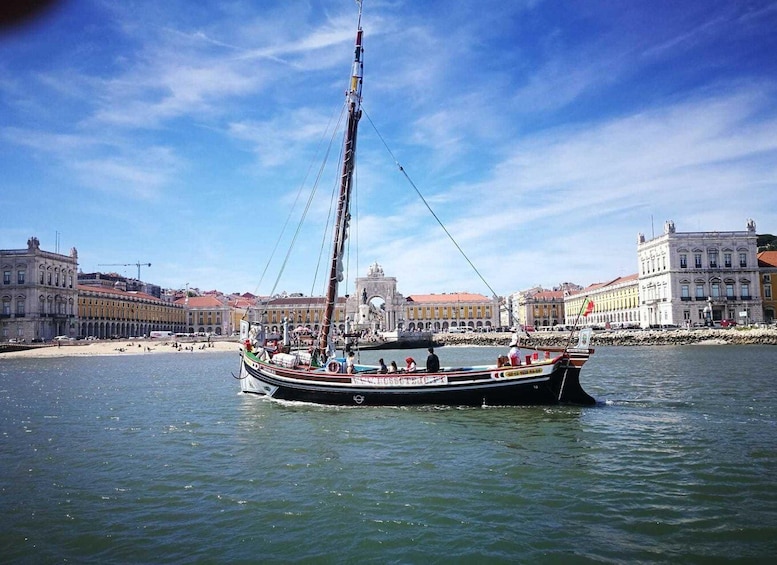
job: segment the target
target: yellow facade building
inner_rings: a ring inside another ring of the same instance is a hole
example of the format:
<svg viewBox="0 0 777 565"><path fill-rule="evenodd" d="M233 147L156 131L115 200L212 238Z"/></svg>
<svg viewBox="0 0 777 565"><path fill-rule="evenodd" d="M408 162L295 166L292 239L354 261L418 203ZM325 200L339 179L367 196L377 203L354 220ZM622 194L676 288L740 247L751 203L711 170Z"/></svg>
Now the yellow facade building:
<svg viewBox="0 0 777 565"><path fill-rule="evenodd" d="M185 313L182 307L141 292L126 291L119 287L112 288L104 286L78 284L78 292L79 336L84 337L92 336L101 339L115 337L127 338L148 336L151 331L168 331L179 333L184 331Z"/></svg>

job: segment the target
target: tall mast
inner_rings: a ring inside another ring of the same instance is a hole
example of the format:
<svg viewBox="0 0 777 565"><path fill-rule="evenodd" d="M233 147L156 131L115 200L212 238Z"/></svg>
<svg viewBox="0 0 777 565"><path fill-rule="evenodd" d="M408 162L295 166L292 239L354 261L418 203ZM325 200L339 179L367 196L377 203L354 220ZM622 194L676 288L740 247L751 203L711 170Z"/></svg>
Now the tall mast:
<svg viewBox="0 0 777 565"><path fill-rule="evenodd" d="M331 329L338 293L338 283L343 281L343 260L350 218L350 205L355 157L358 123L361 116L361 96L363 69L362 29L361 24L362 6L361 1L357 0L359 11L353 66L349 88L346 94L346 103L348 107L348 115L344 140L344 152L336 219L334 229L334 241L331 259L324 316L319 341L319 350L328 355L334 351L331 341Z"/></svg>

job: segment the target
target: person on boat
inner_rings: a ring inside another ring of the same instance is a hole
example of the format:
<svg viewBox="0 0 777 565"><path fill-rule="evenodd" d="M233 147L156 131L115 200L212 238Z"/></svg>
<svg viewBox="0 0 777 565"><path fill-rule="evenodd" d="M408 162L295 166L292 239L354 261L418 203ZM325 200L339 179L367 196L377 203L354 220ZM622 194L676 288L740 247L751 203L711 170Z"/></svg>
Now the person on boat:
<svg viewBox="0 0 777 565"><path fill-rule="evenodd" d="M346 373L351 374L355 374L355 355L353 351L349 351L347 355L346 362Z"/></svg>
<svg viewBox="0 0 777 565"><path fill-rule="evenodd" d="M383 358L379 358L379 368L378 373L383 374L385 374L389 372L387 366L386 366Z"/></svg>
<svg viewBox="0 0 777 565"><path fill-rule="evenodd" d="M417 366L415 360L411 357L409 357L405 359L406 364L405 371L406 372L414 372L417 370Z"/></svg>
<svg viewBox="0 0 777 565"><path fill-rule="evenodd" d="M398 367L395 361L392 360L390 364L388 369L388 373L398 373Z"/></svg>
<svg viewBox="0 0 777 565"><path fill-rule="evenodd" d="M513 366L520 366L520 348L517 336L512 339L509 345L510 349L508 353L508 356L510 360L510 364Z"/></svg>
<svg viewBox="0 0 777 565"><path fill-rule="evenodd" d="M438 356L434 352L433 347L429 347L428 350L429 354L427 358L426 364L426 368L427 372L433 373L438 372L440 368L440 364Z"/></svg>

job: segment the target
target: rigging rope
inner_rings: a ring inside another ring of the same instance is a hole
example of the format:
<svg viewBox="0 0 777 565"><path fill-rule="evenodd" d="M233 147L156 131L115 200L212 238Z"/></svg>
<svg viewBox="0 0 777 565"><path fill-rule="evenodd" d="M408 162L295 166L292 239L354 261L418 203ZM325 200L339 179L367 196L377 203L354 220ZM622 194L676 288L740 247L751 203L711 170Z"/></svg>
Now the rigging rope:
<svg viewBox="0 0 777 565"><path fill-rule="evenodd" d="M367 112L362 104L362 109L363 113L367 118L375 132L394 162L422 201L428 210L460 253L471 267L480 279L491 292L494 297L498 298L497 294L488 282L484 278L464 251L433 210L416 185L402 166L398 161Z"/></svg>
<svg viewBox="0 0 777 565"><path fill-rule="evenodd" d="M338 127L334 128L333 133L326 151L324 160L319 169L313 189L309 196L304 210L296 229L291 243L287 252L272 291L276 289L281 277L290 257L292 251L301 231L302 226L310 209L314 196L326 164L334 139L334 135L338 129L343 117L345 108L343 108L338 119Z"/></svg>
<svg viewBox="0 0 777 565"><path fill-rule="evenodd" d="M275 281L269 293L270 298L274 295L289 259L290 256L310 208L324 169L333 145L334 139L345 112L345 108L341 106L340 114L336 124L338 124L332 131L329 142L324 154L324 158L316 176L312 189L306 202L305 207L298 223L293 237ZM291 209L262 274L258 287L263 279L266 273L294 212L301 195L304 186L312 168L312 162L298 191ZM324 132L328 131L333 119L331 118ZM266 305L261 311L262 315L267 310Z"/></svg>

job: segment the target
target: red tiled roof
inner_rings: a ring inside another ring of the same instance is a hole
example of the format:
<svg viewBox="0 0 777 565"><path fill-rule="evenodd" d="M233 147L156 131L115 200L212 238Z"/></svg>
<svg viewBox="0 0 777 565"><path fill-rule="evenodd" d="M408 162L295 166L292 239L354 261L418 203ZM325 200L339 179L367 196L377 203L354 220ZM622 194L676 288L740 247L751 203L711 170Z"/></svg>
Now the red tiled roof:
<svg viewBox="0 0 777 565"><path fill-rule="evenodd" d="M195 296L188 298L188 308L223 308L225 303L212 296ZM181 298L175 301L175 304L186 305L187 303L187 298Z"/></svg>
<svg viewBox="0 0 777 565"><path fill-rule="evenodd" d="M762 267L777 267L777 251L764 251L757 254L758 265Z"/></svg>
<svg viewBox="0 0 777 565"><path fill-rule="evenodd" d="M565 293L561 290L556 291L554 290L544 290L532 294L530 298L539 301L545 301L562 300Z"/></svg>
<svg viewBox="0 0 777 565"><path fill-rule="evenodd" d="M243 298L239 298L229 301L228 303L231 307L238 308L246 308L250 307L254 305L254 301Z"/></svg>
<svg viewBox="0 0 777 565"><path fill-rule="evenodd" d="M615 279L605 282L594 283L580 291L571 293L571 296L584 295L604 288L605 287L638 280L638 272L630 275L615 278Z"/></svg>

